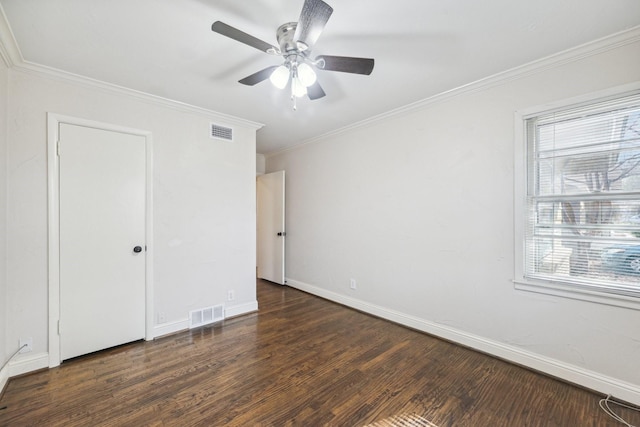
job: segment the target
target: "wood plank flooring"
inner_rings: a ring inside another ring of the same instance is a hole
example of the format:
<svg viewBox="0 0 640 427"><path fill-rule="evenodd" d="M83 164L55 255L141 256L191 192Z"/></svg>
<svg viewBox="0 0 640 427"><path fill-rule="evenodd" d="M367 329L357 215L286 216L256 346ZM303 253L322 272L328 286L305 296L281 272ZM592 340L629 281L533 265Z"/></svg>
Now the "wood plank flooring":
<svg viewBox="0 0 640 427"><path fill-rule="evenodd" d="M65 362L60 367L10 379L0 403L0 426L322 426L362 426L394 416L418 416L440 426L620 426L598 408L598 395L479 353L361 313L290 288L258 281L258 294L260 312L229 320L217 325L180 333L150 342L137 342ZM632 424L640 425L640 416L630 411L620 411Z"/></svg>

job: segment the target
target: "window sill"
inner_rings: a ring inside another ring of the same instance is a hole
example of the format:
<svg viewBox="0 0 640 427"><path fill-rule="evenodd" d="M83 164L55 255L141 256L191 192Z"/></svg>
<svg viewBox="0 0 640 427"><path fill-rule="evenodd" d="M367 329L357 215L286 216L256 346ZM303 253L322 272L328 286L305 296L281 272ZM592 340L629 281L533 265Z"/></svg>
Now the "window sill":
<svg viewBox="0 0 640 427"><path fill-rule="evenodd" d="M615 294L599 291L578 286L559 282L543 281L537 281L522 279L517 280L513 280L515 289L518 290L579 300L636 310L640 310L640 299L636 297Z"/></svg>

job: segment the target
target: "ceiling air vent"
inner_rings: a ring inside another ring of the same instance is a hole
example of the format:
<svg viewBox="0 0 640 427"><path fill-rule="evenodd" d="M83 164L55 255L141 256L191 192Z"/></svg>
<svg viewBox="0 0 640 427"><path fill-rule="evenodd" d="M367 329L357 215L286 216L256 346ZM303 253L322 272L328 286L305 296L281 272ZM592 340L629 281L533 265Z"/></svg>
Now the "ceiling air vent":
<svg viewBox="0 0 640 427"><path fill-rule="evenodd" d="M233 141L233 129L215 124L211 122L210 131L210 137L214 139L218 139L228 141Z"/></svg>

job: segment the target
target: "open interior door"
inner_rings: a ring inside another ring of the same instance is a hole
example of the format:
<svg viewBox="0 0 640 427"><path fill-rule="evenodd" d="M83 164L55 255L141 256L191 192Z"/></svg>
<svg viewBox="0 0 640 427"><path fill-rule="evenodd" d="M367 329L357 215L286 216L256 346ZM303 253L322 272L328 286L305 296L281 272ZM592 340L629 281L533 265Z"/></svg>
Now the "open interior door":
<svg viewBox="0 0 640 427"><path fill-rule="evenodd" d="M257 277L276 283L285 285L285 171L280 171L259 176L257 180Z"/></svg>

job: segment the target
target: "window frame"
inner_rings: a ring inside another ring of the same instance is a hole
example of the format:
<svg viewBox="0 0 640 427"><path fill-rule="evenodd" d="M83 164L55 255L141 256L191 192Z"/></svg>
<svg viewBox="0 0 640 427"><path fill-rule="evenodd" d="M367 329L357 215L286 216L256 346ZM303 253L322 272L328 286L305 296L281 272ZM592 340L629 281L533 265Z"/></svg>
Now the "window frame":
<svg viewBox="0 0 640 427"><path fill-rule="evenodd" d="M587 105L618 97L640 93L640 81L600 91L594 92L586 95L562 100L547 104L524 109L515 112L514 131L515 129L514 162L514 276L513 282L516 290L525 291L616 306L633 309L640 310L640 297L612 293L600 290L596 286L592 287L561 280L530 278L525 276L526 233L528 217L527 192L528 178L528 151L526 131L526 120L541 115Z"/></svg>

